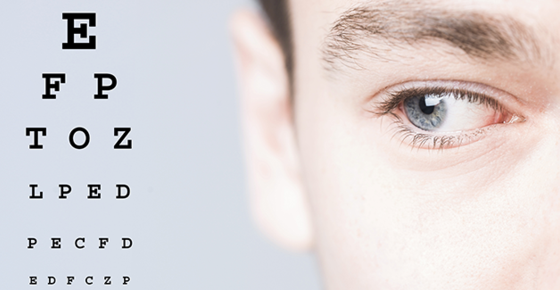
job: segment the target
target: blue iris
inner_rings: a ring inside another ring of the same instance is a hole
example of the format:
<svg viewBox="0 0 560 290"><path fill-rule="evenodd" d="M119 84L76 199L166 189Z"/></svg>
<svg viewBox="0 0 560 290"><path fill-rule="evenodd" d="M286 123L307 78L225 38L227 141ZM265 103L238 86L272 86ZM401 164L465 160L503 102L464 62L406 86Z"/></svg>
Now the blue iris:
<svg viewBox="0 0 560 290"><path fill-rule="evenodd" d="M432 96L427 95L423 96L417 96L409 98L404 101L404 106L407 117L415 126L423 130L430 131L436 129L442 125L447 112L447 108L443 99L436 99ZM428 102L425 101L429 98Z"/></svg>

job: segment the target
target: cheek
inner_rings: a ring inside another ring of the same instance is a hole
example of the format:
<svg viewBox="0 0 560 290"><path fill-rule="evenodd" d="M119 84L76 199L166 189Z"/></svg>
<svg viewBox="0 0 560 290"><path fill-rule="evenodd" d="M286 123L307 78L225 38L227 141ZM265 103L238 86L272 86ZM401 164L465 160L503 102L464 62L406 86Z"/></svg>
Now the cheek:
<svg viewBox="0 0 560 290"><path fill-rule="evenodd" d="M440 161L451 163L447 166L430 165L429 170L416 170L424 157L414 157L417 151L387 144L390 137L349 113L345 115L339 104L322 102L321 108L302 106L301 111L306 110L308 121L300 120L298 134L304 171L304 177L311 201L317 236L317 250L327 285L331 289L370 289L374 287L401 289L528 289L538 285L552 285L559 272L560 234L559 170L558 137L552 137L527 146L501 147L487 152L474 161L467 158L451 161L444 155L439 155ZM468 153L466 146L462 152Z"/></svg>

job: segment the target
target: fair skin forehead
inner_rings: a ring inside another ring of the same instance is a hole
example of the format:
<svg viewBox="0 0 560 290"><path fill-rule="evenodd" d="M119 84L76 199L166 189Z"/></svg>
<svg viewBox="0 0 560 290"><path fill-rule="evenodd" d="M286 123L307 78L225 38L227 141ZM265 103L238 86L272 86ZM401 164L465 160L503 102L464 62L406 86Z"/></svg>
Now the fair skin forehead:
<svg viewBox="0 0 560 290"><path fill-rule="evenodd" d="M560 1L479 1L431 1L426 10L474 11L511 17L534 31L536 43L544 51L542 59L482 59L470 56L460 49L440 41L393 45L374 39L364 46L373 46L383 57L357 53L354 59L359 69L342 64L333 70L327 69L324 60L324 46L333 25L345 11L360 5L375 7L377 1L327 0L291 1L294 32L295 63L294 110L296 139L305 193L309 204L314 236L313 244L328 289L558 289L560 285L560 84L560 16ZM483 90L487 87L494 98L509 109L524 114L525 122L500 124L476 141L458 147L438 150L414 147L393 130L391 116L376 116L371 109L386 91L401 84L413 85L438 81L451 86L456 82L468 83Z"/></svg>

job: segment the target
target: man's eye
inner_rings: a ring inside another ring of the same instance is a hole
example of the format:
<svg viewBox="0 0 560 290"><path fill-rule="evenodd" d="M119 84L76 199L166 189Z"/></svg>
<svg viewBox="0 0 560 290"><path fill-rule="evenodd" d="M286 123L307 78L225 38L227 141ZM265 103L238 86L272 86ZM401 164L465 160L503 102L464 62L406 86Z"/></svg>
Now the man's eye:
<svg viewBox="0 0 560 290"><path fill-rule="evenodd" d="M494 124L503 123L508 114L502 110L498 110L483 103L477 102L473 102L450 93L446 93L441 95L431 94L419 95L407 98L403 102L403 112L411 123L418 128L426 131L443 132L454 132L470 130L481 128Z"/></svg>
<svg viewBox="0 0 560 290"><path fill-rule="evenodd" d="M466 145L482 138L493 125L515 123L525 119L508 111L497 99L479 92L484 89L471 89L476 85L470 84L466 85L462 84L462 88L455 86L436 86L404 87L390 91L382 96L380 101L376 102L375 109L375 114L393 118L396 131L395 137L399 135L403 142L407 142L414 147L430 149L442 149ZM491 89L483 88L487 91L492 91Z"/></svg>

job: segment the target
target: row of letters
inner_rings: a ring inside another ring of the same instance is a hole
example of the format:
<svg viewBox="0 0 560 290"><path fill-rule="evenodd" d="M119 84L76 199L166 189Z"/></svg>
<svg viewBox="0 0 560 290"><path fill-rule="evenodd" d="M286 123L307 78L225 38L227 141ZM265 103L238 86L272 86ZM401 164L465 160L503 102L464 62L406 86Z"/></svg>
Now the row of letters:
<svg viewBox="0 0 560 290"><path fill-rule="evenodd" d="M52 249L62 249L62 238L56 237L51 238L50 247ZM74 240L74 246L78 249L84 249L86 246L86 237L79 237ZM27 249L35 249L39 242L37 238L33 237L29 237L27 240ZM120 240L122 240L122 249L128 249L132 248L133 244L132 238L124 237ZM102 236L99 240L99 249L105 249L110 239Z"/></svg>
<svg viewBox="0 0 560 290"><path fill-rule="evenodd" d="M82 127L77 127L72 129L68 137L70 145L75 149L79 150L84 149L89 145L91 138L88 130ZM132 149L132 140L127 138L128 134L131 132L131 128L127 127L115 127L113 133L115 137L119 137L113 147L115 149ZM41 136L46 138L47 134L47 127L27 127L25 132L27 137L32 137L33 141L29 146L29 149L43 149L43 145L39 140ZM83 141L76 141L76 136L82 136Z"/></svg>
<svg viewBox="0 0 560 290"><path fill-rule="evenodd" d="M88 192L87 199L101 199L101 184L87 184L88 189L87 192ZM130 187L125 184L116 184L116 199L126 199L130 196L131 192ZM68 195L72 192L72 187L68 184L59 184L59 199L68 199ZM39 184L30 184L31 192L30 199L43 199L43 191L38 190Z"/></svg>
<svg viewBox="0 0 560 290"><path fill-rule="evenodd" d="M46 280L46 285L50 286L54 285L58 282L57 281L56 277L52 276L48 276ZM103 282L100 282L104 285L113 285L112 277L110 276L104 276L103 278ZM86 285L94 285L95 281L94 277L92 276L89 276L85 277L84 281ZM36 276L30 276L30 281L29 285L38 285L39 283L39 278ZM73 285L74 281L76 280L74 276L67 276L66 279L66 285ZM123 280L122 285L127 285L129 284L131 280L129 276L123 276L122 278Z"/></svg>

